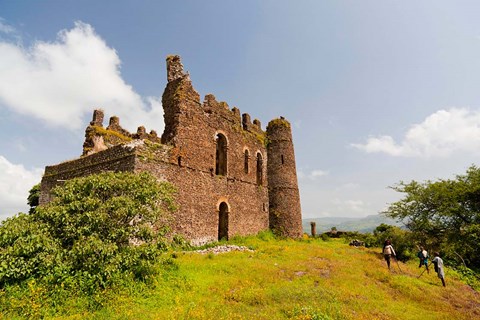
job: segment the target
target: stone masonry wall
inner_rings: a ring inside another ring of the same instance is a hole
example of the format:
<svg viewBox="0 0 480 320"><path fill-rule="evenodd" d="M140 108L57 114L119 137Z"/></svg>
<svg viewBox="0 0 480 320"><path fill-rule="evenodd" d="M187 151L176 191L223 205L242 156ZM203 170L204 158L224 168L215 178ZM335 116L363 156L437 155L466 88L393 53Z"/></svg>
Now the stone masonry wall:
<svg viewBox="0 0 480 320"><path fill-rule="evenodd" d="M267 127L267 132L269 141L268 150L269 157L268 170L270 212L269 216L270 228L285 236L296 238L301 237L302 232L300 199L296 171L295 157L290 123L281 117L280 119L271 120Z"/></svg>
<svg viewBox="0 0 480 320"><path fill-rule="evenodd" d="M161 175L166 175L168 180L175 184L179 189L180 208L177 219L179 231L191 239L216 240L218 235L218 207L221 202L227 203L229 210L229 236L251 234L268 228L268 205L266 136L258 120L251 122L248 114L242 116L237 108L230 109L227 103L217 101L213 95L206 95L203 103L200 103L199 96L193 87L189 76L184 73L179 59L167 58L167 70L173 70L175 74L167 74L168 83L162 98L162 103L165 110L165 130L161 141L172 146L172 155L177 156L176 167L171 169L162 169ZM216 150L218 133L226 137L227 171L224 175L216 175ZM262 159L261 169L263 180L257 184L257 157L258 153ZM159 167L147 164L139 166L144 170L158 171ZM248 150L248 173L245 167L245 150Z"/></svg>
<svg viewBox="0 0 480 320"><path fill-rule="evenodd" d="M119 145L91 155L74 160L51 166L47 166L41 182L41 187L40 204L45 204L51 200L51 189L56 186L61 184L66 180L78 177L86 176L107 171L134 171L134 163L135 155L134 144Z"/></svg>
<svg viewBox="0 0 480 320"><path fill-rule="evenodd" d="M229 209L229 221L228 236L253 234L268 228L268 195L267 188L236 179L212 175L210 171L206 171L179 164L172 157L174 149L170 149L168 157L160 149L159 153L144 150L140 151L135 163L135 171L149 171L161 180L167 180L176 186L178 193L176 198L180 209L176 212L174 229L177 233L181 234L196 244L214 241L218 240L219 210L220 201L228 203ZM170 158L170 161L164 161L165 158ZM145 152L149 156L143 156Z"/></svg>

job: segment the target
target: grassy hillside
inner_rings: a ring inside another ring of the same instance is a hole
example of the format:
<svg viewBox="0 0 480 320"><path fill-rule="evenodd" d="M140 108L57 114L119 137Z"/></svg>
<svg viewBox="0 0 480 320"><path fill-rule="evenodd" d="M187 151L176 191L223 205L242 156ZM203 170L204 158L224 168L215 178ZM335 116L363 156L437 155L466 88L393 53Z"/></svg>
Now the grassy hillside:
<svg viewBox="0 0 480 320"><path fill-rule="evenodd" d="M89 300L77 293L72 293L70 298L50 306L52 298L33 282L26 287L27 297L0 290L0 303L4 311L2 319L22 318L21 314L52 319L381 319L480 319L480 294L458 280L452 269L446 268L447 287L443 288L440 281L433 272L417 278L420 272L415 262L395 264L391 272L387 269L378 249L351 248L341 240L322 241L318 239L298 241L286 240L276 241L267 235L262 238L237 239L231 242L251 248L253 252L230 252L216 255L187 252L170 252L171 262L162 265L163 271L148 286L144 284L109 290Z"/></svg>

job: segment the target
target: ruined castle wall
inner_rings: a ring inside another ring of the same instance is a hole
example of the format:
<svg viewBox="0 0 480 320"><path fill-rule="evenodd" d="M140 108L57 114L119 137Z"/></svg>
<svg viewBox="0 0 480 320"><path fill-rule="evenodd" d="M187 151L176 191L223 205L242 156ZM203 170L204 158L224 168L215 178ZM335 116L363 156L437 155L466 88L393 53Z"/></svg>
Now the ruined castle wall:
<svg viewBox="0 0 480 320"><path fill-rule="evenodd" d="M174 230L188 239L197 244L218 240L219 212L219 205L222 201L229 205L228 220L228 236L253 234L268 228L268 195L266 187L263 187L243 181L215 175L208 171L190 167L183 164L179 165L172 156L175 149L171 148L168 156L161 155L157 156L151 154L147 156L139 155L136 160L135 171L149 171L159 179L168 181L177 187L178 193L176 198L179 208L175 216ZM162 160L162 158L169 159L169 161Z"/></svg>
<svg viewBox="0 0 480 320"><path fill-rule="evenodd" d="M229 219L228 236L237 235L253 234L268 228L268 204L266 135L257 119L251 122L249 115L241 115L237 108L230 108L226 102L217 102L213 95L207 95L202 104L198 94L193 87L189 76L183 72L181 62L175 56L167 58L168 82L162 100L164 110L165 130L162 136L162 142L172 147L171 154L175 168L162 168L158 175L166 175L166 179L178 187L181 208L177 216L178 229L189 239L199 239L203 237L207 240L216 240L218 236L219 203L224 202L229 206ZM217 172L217 135L225 136L226 142L222 148L227 154L223 157L226 162L226 172ZM161 167L144 164L137 167L153 172ZM261 159L259 167L257 160L258 153ZM249 152L246 160L245 150ZM261 173L257 173L257 167ZM256 178L259 174L261 179Z"/></svg>
<svg viewBox="0 0 480 320"><path fill-rule="evenodd" d="M41 187L40 204L45 204L51 200L51 189L56 186L61 184L66 180L78 177L86 176L107 171L133 171L135 155L133 146L129 145L119 145L100 152L74 160L69 161L56 165L46 167L41 183Z"/></svg>
<svg viewBox="0 0 480 320"><path fill-rule="evenodd" d="M251 119L248 114L241 114L237 108L230 108L227 103L217 101L213 95L207 95L202 103L188 76L185 72L178 56L168 56L167 61L167 86L162 97L164 112L165 129L160 140L154 131L147 134L145 128L139 127L135 135L121 128L118 117L111 117L108 128L103 128L103 111L96 110L86 133L82 158L46 168L42 182L40 203L49 202L51 188L68 179L108 171L148 171L161 180L166 180L176 186L178 193L176 199L180 209L175 215L174 229L194 243L198 244L217 240L222 235L231 236L255 234L271 226L278 230L285 230L284 235L296 237L301 235L301 215L292 139L289 124L284 120L269 123L268 136L262 129L260 121Z"/></svg>
<svg viewBox="0 0 480 320"><path fill-rule="evenodd" d="M239 180L256 183L256 156L259 152L263 160L262 176L266 177L266 170L267 158L265 132L261 131L261 123L257 119L252 123L249 115L244 115L243 122L240 112L237 108L230 109L226 102L217 102L213 95L207 95L203 103L200 103L199 96L193 87L188 75L180 76L179 71L181 66L169 67L169 61L178 61L171 58L167 62L167 69L175 70L175 75L169 75L167 79L175 79L168 83L162 98L162 102L164 109L165 129L161 142L174 146L183 163L187 166L201 170L215 172L216 154L216 134L223 134L227 140L227 172L226 176ZM250 171L245 174L245 150L248 150L250 156L248 166ZM266 179L262 184L266 185Z"/></svg>

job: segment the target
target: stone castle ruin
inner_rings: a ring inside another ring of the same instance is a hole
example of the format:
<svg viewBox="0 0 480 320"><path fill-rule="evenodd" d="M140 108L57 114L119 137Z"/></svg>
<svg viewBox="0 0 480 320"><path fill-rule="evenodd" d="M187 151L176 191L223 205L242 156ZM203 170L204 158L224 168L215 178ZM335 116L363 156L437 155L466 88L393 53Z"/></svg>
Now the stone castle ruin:
<svg viewBox="0 0 480 320"><path fill-rule="evenodd" d="M217 102L213 95L206 95L203 103L192 85L189 75L185 73L179 56L168 56L167 61L167 85L162 97L165 127L161 138L153 130L148 133L142 125L135 133L131 133L121 127L119 117L111 117L107 128L103 127L104 113L100 110L94 111L92 120L86 130L82 156L77 159L46 167L41 184L40 204L47 203L51 198L50 189L68 179L108 171L150 172L159 179L171 182L178 189L177 202L180 208L175 214L174 231L182 235L193 243L204 243L239 235L249 235L270 228L285 236L296 238L302 235L301 211L293 144L290 123L282 117L271 121L264 132L258 119L252 121L249 114L240 114L239 108L231 108L224 102Z"/></svg>

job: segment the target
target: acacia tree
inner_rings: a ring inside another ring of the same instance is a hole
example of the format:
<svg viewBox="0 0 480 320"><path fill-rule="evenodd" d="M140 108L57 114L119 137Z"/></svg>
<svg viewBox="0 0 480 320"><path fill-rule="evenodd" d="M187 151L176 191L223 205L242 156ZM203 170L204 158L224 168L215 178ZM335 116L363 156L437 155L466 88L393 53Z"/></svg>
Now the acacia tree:
<svg viewBox="0 0 480 320"><path fill-rule="evenodd" d="M405 194L404 198L390 205L384 213L390 217L405 221L407 226L416 236L418 240L433 249L442 251L452 259L462 258L469 267L480 268L480 169L475 166L471 166L464 175L459 175L453 180L428 181L421 183L414 181L407 183L401 182L391 188Z"/></svg>

